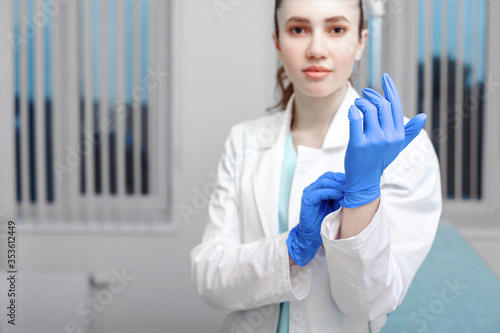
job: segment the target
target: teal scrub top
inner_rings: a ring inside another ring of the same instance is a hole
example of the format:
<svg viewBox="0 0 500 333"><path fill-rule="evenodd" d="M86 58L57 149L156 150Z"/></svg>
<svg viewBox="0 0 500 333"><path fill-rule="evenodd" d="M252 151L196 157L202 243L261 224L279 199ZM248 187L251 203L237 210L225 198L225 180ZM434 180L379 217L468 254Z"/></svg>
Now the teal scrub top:
<svg viewBox="0 0 500 333"><path fill-rule="evenodd" d="M288 221L289 201L293 178L297 161L297 157L291 136L289 132L285 145L285 149L281 175L279 198L279 234L288 231ZM280 304L280 311L277 329L277 333L289 333L289 302L284 302Z"/></svg>

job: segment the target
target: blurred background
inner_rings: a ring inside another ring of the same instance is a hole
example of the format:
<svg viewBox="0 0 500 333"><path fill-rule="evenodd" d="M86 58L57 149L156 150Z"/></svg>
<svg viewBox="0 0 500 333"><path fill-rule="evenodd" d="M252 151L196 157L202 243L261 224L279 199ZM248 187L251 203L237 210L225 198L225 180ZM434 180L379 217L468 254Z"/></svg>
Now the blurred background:
<svg viewBox="0 0 500 333"><path fill-rule="evenodd" d="M0 332L71 332L90 333L217 332L224 315L208 307L190 286L189 250L201 240L208 202L225 139L234 123L264 115L277 101L275 75L279 65L272 40L274 1L208 0L0 0L0 198L0 260L1 314ZM426 127L441 162L444 209L436 240L401 306L390 316L384 332L494 332L500 324L500 202L500 135L497 128L500 123L500 40L496 34L500 29L500 0L366 0L365 5L369 21L370 37L363 59L356 67L354 81L357 88L372 87L380 91L381 73L388 72L397 84L408 118L421 111L428 115ZM15 298L16 326L8 325L10 300ZM15 297L9 296L10 276L15 275ZM451 291L454 300L441 296Z"/></svg>

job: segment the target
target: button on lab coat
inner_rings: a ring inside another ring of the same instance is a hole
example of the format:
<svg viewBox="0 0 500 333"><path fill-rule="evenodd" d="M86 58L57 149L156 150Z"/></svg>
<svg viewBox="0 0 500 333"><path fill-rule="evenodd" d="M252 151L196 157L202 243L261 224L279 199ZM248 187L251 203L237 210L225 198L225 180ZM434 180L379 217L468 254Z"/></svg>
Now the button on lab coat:
<svg viewBox="0 0 500 333"><path fill-rule="evenodd" d="M325 217L321 231L323 244L312 261L302 268L296 265L290 267L286 242L288 232L279 234L278 207L280 180L286 138L290 130L292 104L295 98L293 94L285 110L234 125L225 143L225 151L218 164L217 183L211 197L202 242L191 250L191 281L196 290L209 305L228 314L221 328L221 332L276 332L280 302L290 301L289 332L378 332L385 323L387 315L401 303L416 272L429 251L435 235L442 207L440 177L438 161L427 133L423 130L386 169L381 180L381 199L377 212L368 226L356 236L346 239L339 239L339 229L342 217L342 208ZM326 171L344 172L344 158L349 136L348 109L359 95L351 85L329 127L321 149L298 145L298 157L290 195L288 231L299 223L302 190Z"/></svg>

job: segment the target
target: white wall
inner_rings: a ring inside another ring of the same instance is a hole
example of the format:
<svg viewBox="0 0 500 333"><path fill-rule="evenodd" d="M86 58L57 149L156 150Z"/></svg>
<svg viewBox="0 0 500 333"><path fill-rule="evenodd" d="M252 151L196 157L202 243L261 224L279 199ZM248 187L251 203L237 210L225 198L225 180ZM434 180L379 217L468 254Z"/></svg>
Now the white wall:
<svg viewBox="0 0 500 333"><path fill-rule="evenodd" d="M215 171L230 126L242 120L264 115L266 107L273 105L276 65L276 58L272 38L274 1L235 1L221 0L225 4L231 2L234 10L223 13L223 20L218 16L212 0L174 0L172 4L172 34L173 39L171 68L172 106L169 111L173 113L172 161L173 165L173 219L177 226L176 235L126 236L73 235L18 235L18 271L71 269L91 273L109 273L114 269L118 271L125 267L127 273L136 277L122 292L113 296L113 300L98 314L95 326L107 332L217 332L223 315L208 307L196 294L189 281L189 250L200 241L206 214L206 208L188 223L181 218L178 208L182 203L192 206L195 189L203 190L212 181L210 173ZM71 321L78 317L75 309L82 300L66 306L75 308L74 315L64 320ZM51 299L34 300L48 307ZM19 312L17 320L24 320ZM19 293L23 292L21 283Z"/></svg>

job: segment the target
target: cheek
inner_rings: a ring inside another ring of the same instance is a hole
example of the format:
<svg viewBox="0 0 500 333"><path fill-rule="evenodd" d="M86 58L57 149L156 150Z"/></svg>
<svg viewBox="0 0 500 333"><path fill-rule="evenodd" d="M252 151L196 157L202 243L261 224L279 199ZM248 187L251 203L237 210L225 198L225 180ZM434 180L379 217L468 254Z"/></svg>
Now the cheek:
<svg viewBox="0 0 500 333"><path fill-rule="evenodd" d="M283 43L281 47L282 53L282 60L286 67L293 68L300 66L301 56L303 55L303 51L299 45L295 44L288 43Z"/></svg>
<svg viewBox="0 0 500 333"><path fill-rule="evenodd" d="M332 45L331 49L332 51L332 55L336 61L345 64L355 63L355 58L358 47L357 43L353 43L352 41L342 41Z"/></svg>

